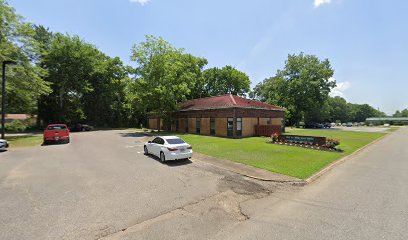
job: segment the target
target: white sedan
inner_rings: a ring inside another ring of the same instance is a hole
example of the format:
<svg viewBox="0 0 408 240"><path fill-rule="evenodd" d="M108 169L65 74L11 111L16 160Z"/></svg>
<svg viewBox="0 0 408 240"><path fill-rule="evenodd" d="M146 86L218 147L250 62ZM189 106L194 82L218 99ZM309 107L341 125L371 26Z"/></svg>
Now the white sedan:
<svg viewBox="0 0 408 240"><path fill-rule="evenodd" d="M7 141L6 140L0 139L0 151L2 151L6 150L6 147L7 149L9 145Z"/></svg>
<svg viewBox="0 0 408 240"><path fill-rule="evenodd" d="M144 144L144 151L145 155L151 154L159 157L162 163L166 162L168 160L188 159L192 157L192 153L193 153L191 145L187 144L185 141L178 137L174 136L166 136L162 137L156 137L155 139Z"/></svg>

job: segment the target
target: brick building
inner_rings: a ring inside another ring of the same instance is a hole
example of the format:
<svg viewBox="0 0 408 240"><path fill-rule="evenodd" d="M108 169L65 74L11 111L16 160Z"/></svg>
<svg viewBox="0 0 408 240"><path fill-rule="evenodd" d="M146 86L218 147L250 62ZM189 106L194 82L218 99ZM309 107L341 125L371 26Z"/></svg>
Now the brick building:
<svg viewBox="0 0 408 240"><path fill-rule="evenodd" d="M233 95L224 95L190 100L180 104L180 110L171 114L171 123L166 127L162 120L157 119L154 114L150 115L148 120L149 128L156 129L160 121L160 129L170 129L175 132L200 134L205 135L210 135L235 138L256 136L261 135L269 135L271 131L281 133L285 123L285 109L256 101ZM259 128L267 129L267 133L261 134Z"/></svg>

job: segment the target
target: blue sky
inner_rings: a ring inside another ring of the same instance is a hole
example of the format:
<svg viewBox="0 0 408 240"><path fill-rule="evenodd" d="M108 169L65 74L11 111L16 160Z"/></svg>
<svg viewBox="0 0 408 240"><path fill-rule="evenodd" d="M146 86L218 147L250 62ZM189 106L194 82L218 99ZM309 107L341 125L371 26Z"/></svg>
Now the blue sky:
<svg viewBox="0 0 408 240"><path fill-rule="evenodd" d="M408 68L408 1L400 0L259 0L200 0L34 0L9 0L10 4L28 21L47 26L53 31L80 35L85 40L92 43L108 55L121 57L124 62L130 64L130 50L133 44L144 40L144 36L152 34L163 37L175 46L185 48L188 53L207 58L209 62L208 67L231 65L248 74L254 85L265 78L272 76L283 67L288 54L303 52L330 60L335 71L335 78L339 85L331 94L344 96L348 101L358 103L367 103L388 113L408 107L408 80L406 72Z"/></svg>

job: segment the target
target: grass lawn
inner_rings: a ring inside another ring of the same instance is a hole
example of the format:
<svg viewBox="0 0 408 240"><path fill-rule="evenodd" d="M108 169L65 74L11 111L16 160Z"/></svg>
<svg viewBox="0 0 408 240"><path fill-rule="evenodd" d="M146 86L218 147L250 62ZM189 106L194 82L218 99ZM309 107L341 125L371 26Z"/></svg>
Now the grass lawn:
<svg viewBox="0 0 408 240"><path fill-rule="evenodd" d="M42 144L43 142L43 136L41 135L39 136L22 136L6 137L6 139L9 143L10 144L10 148L27 147L38 146Z"/></svg>
<svg viewBox="0 0 408 240"><path fill-rule="evenodd" d="M262 137L256 137L240 139L232 139L204 136L188 134L180 135L182 138L193 146L194 151L211 156L237 162L302 179L306 179L330 163L353 152L387 133L373 133L344 131L326 130L315 130L295 129L287 128L287 134L317 136L339 139L341 143L340 148L344 150L344 153L319 151L296 147L271 144L265 143L271 139Z"/></svg>

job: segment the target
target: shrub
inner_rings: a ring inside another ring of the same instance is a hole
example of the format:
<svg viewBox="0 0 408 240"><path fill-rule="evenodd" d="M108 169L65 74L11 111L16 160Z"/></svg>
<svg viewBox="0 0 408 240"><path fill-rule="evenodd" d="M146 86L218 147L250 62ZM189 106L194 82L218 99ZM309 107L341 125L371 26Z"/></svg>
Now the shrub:
<svg viewBox="0 0 408 240"><path fill-rule="evenodd" d="M279 137L280 136L276 133L273 133L271 136L272 141L274 142L278 141Z"/></svg>
<svg viewBox="0 0 408 240"><path fill-rule="evenodd" d="M327 139L326 141L326 145L328 148L332 148L332 149L339 145L340 144L339 140L333 139Z"/></svg>
<svg viewBox="0 0 408 240"><path fill-rule="evenodd" d="M22 122L18 120L13 120L12 122L8 123L5 124L5 130L8 132L24 132L26 130L27 126Z"/></svg>

